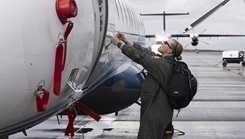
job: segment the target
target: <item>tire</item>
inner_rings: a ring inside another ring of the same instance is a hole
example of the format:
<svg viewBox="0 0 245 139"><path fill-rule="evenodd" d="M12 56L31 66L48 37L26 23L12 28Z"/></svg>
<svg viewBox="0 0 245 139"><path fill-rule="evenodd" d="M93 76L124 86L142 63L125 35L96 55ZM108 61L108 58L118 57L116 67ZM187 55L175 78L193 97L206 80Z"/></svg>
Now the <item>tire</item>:
<svg viewBox="0 0 245 139"><path fill-rule="evenodd" d="M222 64L224 68L225 66L226 68L227 63L225 60Z"/></svg>
<svg viewBox="0 0 245 139"><path fill-rule="evenodd" d="M245 61L243 61L242 64L243 68L245 65Z"/></svg>

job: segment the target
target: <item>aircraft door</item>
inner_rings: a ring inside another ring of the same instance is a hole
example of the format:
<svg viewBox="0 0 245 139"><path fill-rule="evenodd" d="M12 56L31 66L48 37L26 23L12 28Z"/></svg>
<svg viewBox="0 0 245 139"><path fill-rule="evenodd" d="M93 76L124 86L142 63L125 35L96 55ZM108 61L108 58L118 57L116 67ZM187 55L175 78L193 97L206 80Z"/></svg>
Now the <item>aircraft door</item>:
<svg viewBox="0 0 245 139"><path fill-rule="evenodd" d="M95 70L100 58L102 53L103 53L103 49L105 45L106 33L107 33L108 15L108 0L93 0L93 5L95 17L95 40L94 47L96 47L99 49L95 49L98 51L93 51L93 55L96 55L96 57L93 62L93 65L91 74L90 74L88 79L84 87L85 88L87 88L91 83L89 80L93 77L91 77Z"/></svg>

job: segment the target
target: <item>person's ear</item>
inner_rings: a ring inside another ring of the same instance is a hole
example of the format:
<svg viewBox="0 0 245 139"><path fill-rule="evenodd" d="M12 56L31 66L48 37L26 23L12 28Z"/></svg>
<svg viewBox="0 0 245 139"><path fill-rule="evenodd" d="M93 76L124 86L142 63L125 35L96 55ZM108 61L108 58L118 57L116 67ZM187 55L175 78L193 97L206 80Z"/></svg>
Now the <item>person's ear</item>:
<svg viewBox="0 0 245 139"><path fill-rule="evenodd" d="M172 49L168 49L167 51L168 53L172 53L174 51Z"/></svg>

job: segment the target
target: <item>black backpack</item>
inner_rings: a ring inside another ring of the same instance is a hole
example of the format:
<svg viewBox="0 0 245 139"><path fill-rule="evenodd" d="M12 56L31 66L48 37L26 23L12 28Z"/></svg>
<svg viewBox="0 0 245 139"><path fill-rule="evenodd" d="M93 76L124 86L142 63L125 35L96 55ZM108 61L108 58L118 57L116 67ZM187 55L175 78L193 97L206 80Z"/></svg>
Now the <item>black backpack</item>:
<svg viewBox="0 0 245 139"><path fill-rule="evenodd" d="M197 91L198 84L197 80L191 72L185 62L175 61L173 65L173 74L172 79L170 83L169 90L167 93L169 99L170 105L173 109L178 109L184 108L189 105L190 101L192 101L192 100L195 95Z"/></svg>
<svg viewBox="0 0 245 139"><path fill-rule="evenodd" d="M197 91L198 86L198 82L197 80L191 72L185 62L178 61L174 61L173 66L173 74L169 87L168 91L164 89L160 83L160 87L167 92L167 94L171 108L178 110L178 112L176 116L177 117L181 109L187 107L192 100L195 95ZM157 78L153 76L156 81L158 82Z"/></svg>
<svg viewBox="0 0 245 139"><path fill-rule="evenodd" d="M174 61L173 65L173 75L168 90L165 90L159 82L156 77L153 76L154 79L159 83L161 88L167 92L167 94L171 108L178 110L178 112L180 112L180 109L183 108L187 107L192 100L195 95L197 91L198 86L198 82L197 80L191 72L185 62L178 61ZM142 73L145 77L146 75L146 74L143 68ZM176 115L178 116L179 113Z"/></svg>

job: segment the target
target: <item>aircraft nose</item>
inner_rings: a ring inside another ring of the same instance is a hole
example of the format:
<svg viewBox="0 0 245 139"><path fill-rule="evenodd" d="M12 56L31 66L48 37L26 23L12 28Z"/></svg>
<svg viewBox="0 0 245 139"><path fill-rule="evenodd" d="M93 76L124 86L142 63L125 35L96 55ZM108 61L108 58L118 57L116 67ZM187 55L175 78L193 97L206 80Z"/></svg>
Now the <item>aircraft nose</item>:
<svg viewBox="0 0 245 139"><path fill-rule="evenodd" d="M82 88L91 73L99 57L103 47L104 34L106 25L105 6L101 6L99 2L95 4L93 1L78 1L70 0L70 6L65 10L70 10L61 17L66 18L70 21L64 24L59 19L56 11L56 1L39 1L21 0L23 1L14 0L15 5L8 1L3 1L0 6L1 11L7 11L10 9L16 9L10 12L0 12L0 15L5 22L1 22L0 42L1 48L0 54L1 56L0 60L1 66L0 71L1 91L1 95L6 97L0 97L0 106L5 106L10 102L14 102L8 109L4 109L3 113L0 117L2 119L6 119L7 115L12 115L11 120L1 121L0 128L1 129L10 125L14 125L22 120L30 118L37 114L35 98L34 93L40 81L44 81L43 88L50 92L50 97L47 111L59 108L61 103L68 103L68 97L73 91L67 83L72 72L77 69L77 75L72 76L76 85ZM65 69L59 68L61 75L58 81L61 85L61 91L59 97L54 96L53 90L55 65L57 52L56 51L59 46L64 48L60 54L64 57L58 57L62 60L57 60L63 64ZM73 24L72 29L68 30L69 23ZM20 105L21 109L16 110ZM99 23L102 19L104 23ZM81 94L76 93L77 96ZM62 2L58 0L57 2Z"/></svg>

